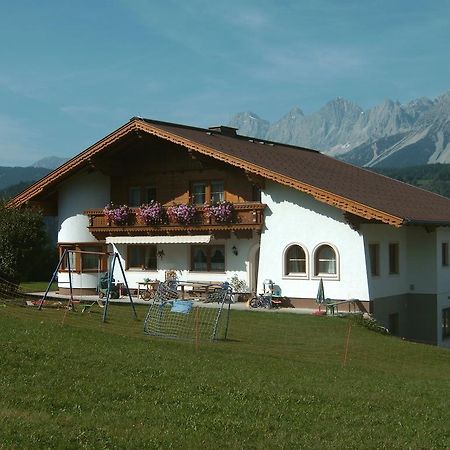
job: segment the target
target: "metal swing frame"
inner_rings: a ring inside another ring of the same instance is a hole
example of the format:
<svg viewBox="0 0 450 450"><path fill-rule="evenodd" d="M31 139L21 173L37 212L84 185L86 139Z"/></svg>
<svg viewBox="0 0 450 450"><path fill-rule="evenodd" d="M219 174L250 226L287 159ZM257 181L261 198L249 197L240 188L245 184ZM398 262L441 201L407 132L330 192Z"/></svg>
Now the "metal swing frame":
<svg viewBox="0 0 450 450"><path fill-rule="evenodd" d="M85 251L79 250L64 249L64 251L59 260L51 279L43 296L38 305L38 310L41 310L50 290L52 283L56 280L59 270L65 260L69 276L69 283L70 295L67 307L69 309L74 309L74 304L72 274L69 253L93 254L97 255L114 256L110 264L109 263L108 278L108 286L102 318L102 322L106 322L112 289L113 277L116 261L118 262L124 281L129 300L132 308L134 318L137 319L137 313L130 291L123 266L118 253Z"/></svg>

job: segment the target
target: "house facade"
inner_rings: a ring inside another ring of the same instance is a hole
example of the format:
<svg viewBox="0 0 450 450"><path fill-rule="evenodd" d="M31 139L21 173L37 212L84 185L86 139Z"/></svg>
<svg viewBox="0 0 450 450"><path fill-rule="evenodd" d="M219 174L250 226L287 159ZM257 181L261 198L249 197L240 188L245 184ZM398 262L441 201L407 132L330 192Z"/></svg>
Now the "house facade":
<svg viewBox="0 0 450 450"><path fill-rule="evenodd" d="M118 252L130 287L134 288L145 279L163 280L167 271L176 271L179 279L192 282L221 282L236 276L245 281L250 291L261 292L264 280L272 280L293 307L317 308L315 301L319 283L322 278L326 297L336 300L356 299L360 308L370 312L395 334L419 341L450 347L450 269L449 265L450 219L450 200L324 156L316 151L238 136L235 129L227 127L197 128L135 118L57 169L11 200L10 206L39 206L46 215L58 217L58 245L60 253L69 250L74 289L80 292L95 292L100 274L108 269L107 252ZM157 223L145 221L139 207L157 201L162 207L163 220ZM116 222L105 215L104 208L111 203L128 206L126 221ZM232 206L232 215L225 220L212 214L210 206L224 202ZM60 268L58 282L61 293L68 289L69 269L66 261ZM189 220L172 214L175 205L184 205ZM120 283L122 274L118 271L113 275Z"/></svg>

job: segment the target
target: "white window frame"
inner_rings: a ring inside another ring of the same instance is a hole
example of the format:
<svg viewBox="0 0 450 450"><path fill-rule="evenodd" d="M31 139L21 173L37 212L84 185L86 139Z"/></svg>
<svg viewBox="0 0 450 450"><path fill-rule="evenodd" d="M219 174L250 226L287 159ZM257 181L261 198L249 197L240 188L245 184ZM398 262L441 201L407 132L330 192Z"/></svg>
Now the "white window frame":
<svg viewBox="0 0 450 450"><path fill-rule="evenodd" d="M319 279L321 278L329 280L340 280L340 256L336 246L328 242L320 242L314 249L313 254L311 260L311 269L312 279ZM328 246L334 251L335 257L336 273L323 273L318 271L318 269L316 274L316 264L317 254L319 249L324 246Z"/></svg>
<svg viewBox="0 0 450 450"><path fill-rule="evenodd" d="M282 255L282 279L309 279L309 254L307 249L305 245L299 242L292 242L287 245L284 249ZM304 251L305 255L305 273L300 272L296 273L288 273L287 261L287 257L288 251L294 246L298 246Z"/></svg>

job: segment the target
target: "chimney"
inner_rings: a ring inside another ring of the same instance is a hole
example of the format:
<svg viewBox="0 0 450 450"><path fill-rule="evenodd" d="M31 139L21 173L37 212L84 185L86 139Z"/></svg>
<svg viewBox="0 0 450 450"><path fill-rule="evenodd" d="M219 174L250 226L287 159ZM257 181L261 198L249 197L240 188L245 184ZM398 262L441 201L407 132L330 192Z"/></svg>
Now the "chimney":
<svg viewBox="0 0 450 450"><path fill-rule="evenodd" d="M237 136L236 131L239 129L237 128L226 126L220 125L218 126L213 126L209 127L209 130L213 132L219 133L225 136L233 137Z"/></svg>

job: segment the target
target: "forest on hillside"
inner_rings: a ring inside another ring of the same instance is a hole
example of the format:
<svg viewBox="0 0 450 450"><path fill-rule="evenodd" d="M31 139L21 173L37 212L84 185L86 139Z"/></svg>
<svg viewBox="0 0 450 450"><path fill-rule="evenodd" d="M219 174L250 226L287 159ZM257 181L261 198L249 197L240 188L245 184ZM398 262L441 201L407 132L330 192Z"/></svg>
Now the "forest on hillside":
<svg viewBox="0 0 450 450"><path fill-rule="evenodd" d="M371 168L370 170L398 180L450 198L450 164L427 164L429 165L424 165L400 168L382 168L384 169Z"/></svg>

